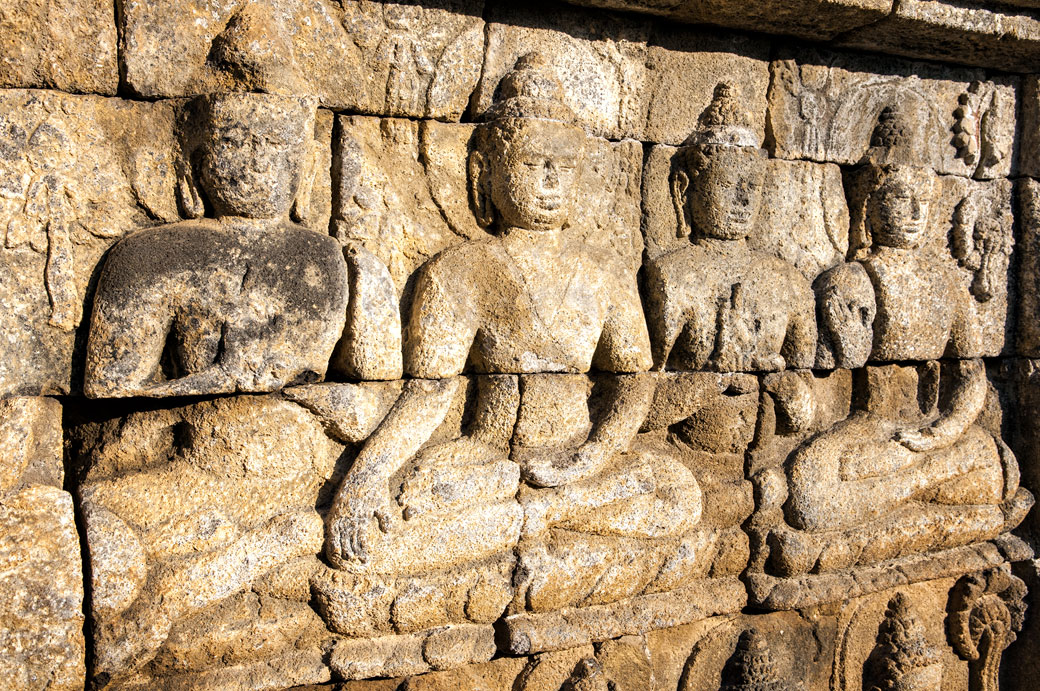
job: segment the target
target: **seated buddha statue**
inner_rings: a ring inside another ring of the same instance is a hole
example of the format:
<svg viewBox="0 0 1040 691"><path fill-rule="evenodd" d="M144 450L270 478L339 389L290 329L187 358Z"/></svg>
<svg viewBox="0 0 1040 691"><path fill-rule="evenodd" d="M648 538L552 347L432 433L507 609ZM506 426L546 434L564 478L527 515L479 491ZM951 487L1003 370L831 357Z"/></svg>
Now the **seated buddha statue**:
<svg viewBox="0 0 1040 691"><path fill-rule="evenodd" d="M214 52L230 61L222 66L233 73L262 72L258 93L234 92L201 96L190 105L183 129L187 159L179 190L186 221L140 230L119 241L107 255L95 297L86 352L85 393L90 397L161 396L266 391L322 379L345 324L347 301L347 267L341 246L329 236L309 229L291 220L301 218L309 184L305 179L305 162L313 142L315 100L286 94L299 93L290 52L274 65L254 66L251 44L268 40L243 31L234 21L214 43ZM288 43L276 44L288 52Z"/></svg>
<svg viewBox="0 0 1040 691"><path fill-rule="evenodd" d="M543 55L523 56L502 83L487 122L477 128L468 167L472 207L490 236L465 242L443 251L420 269L404 338L404 369L411 378L400 401L369 440L346 475L327 518L327 557L338 568L352 572L405 574L456 566L516 550L519 541L534 545L553 529L642 541L682 536L699 523L701 492L692 472L666 454L633 449L633 442L653 396L650 347L634 272L615 256L582 243L577 228L576 196L587 136L562 99L562 88ZM442 417L462 373L472 373L479 389L472 431L453 441L422 447ZM521 562L534 553L546 564L545 549L519 550ZM546 607L574 603L557 592ZM588 376L593 370L604 373L600 382Z"/></svg>
<svg viewBox="0 0 1040 691"><path fill-rule="evenodd" d="M1033 502L1030 493L1019 488L1016 458L999 437L978 424L987 393L986 369L979 355L979 331L967 286L957 278L951 257L942 256L943 240L934 236L928 213L939 192L939 181L933 171L891 160L907 128L898 127L899 112L884 112L869 159L854 172L848 188L857 192L871 246L859 260L872 283L877 311L873 326L872 364L856 374L857 404L849 417L807 441L788 458L789 493L783 512L794 531L780 532L778 562L787 573L835 569L991 539L1017 525Z"/></svg>
<svg viewBox="0 0 1040 691"><path fill-rule="evenodd" d="M647 267L647 287L656 369L729 371L767 371L812 367L816 346L815 304L811 286L792 264L749 247L747 239L754 229L758 215L766 156L751 128L749 115L739 107L730 85L718 84L713 101L700 117L699 127L673 158L672 191L680 236L690 235L692 242L653 260Z"/></svg>

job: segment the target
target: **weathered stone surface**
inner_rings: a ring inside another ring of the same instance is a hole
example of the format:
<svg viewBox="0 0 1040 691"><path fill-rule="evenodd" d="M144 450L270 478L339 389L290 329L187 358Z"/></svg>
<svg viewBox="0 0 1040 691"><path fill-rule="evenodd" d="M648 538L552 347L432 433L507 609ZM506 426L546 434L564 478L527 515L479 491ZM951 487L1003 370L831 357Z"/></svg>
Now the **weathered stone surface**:
<svg viewBox="0 0 1040 691"><path fill-rule="evenodd" d="M794 266L810 283L825 270L844 261L849 249L849 214L843 188L840 168L836 165L774 159L763 161L764 173L760 192L762 199L748 241L749 247L775 256ZM670 179L675 165L676 147L663 145L652 147L643 171L643 224L648 256L652 258L680 247L688 242L681 229Z"/></svg>
<svg viewBox="0 0 1040 691"><path fill-rule="evenodd" d="M195 103L188 158L194 165L183 172L179 185L182 205L194 219L209 211L217 220L196 220L140 231L120 241L108 255L98 281L87 346L84 391L89 397L162 396L272 390L288 384L320 381L343 330L347 309L347 275L341 250L333 239L290 222L289 215L304 216L294 208L309 206L310 181L303 168L312 146L314 111L308 100L261 94L235 94L203 98ZM272 144L258 150L256 141Z"/></svg>
<svg viewBox="0 0 1040 691"><path fill-rule="evenodd" d="M83 634L83 575L71 496L62 489L64 478L62 456L61 405L53 399L24 397L0 400L0 513L0 661L0 679L11 689L82 689L85 683L85 644Z"/></svg>
<svg viewBox="0 0 1040 691"><path fill-rule="evenodd" d="M859 162L869 147L878 115L887 106L898 105L904 110L913 112L910 136L918 140L916 158L905 162L931 167L940 173L988 179L1008 175L1012 170L1016 124L1015 109L1019 79L1004 77L989 80L981 70L960 69L893 59L885 59L826 51L783 49L772 64L767 145L777 158L804 159L848 165Z"/></svg>
<svg viewBox="0 0 1040 691"><path fill-rule="evenodd" d="M1021 79L1020 97L1021 101L1020 120L1021 124L1018 141L1019 154L1018 169L1022 174L1034 177L1040 177L1040 77L1033 75L1023 75Z"/></svg>
<svg viewBox="0 0 1040 691"><path fill-rule="evenodd" d="M474 115L482 115L492 106L501 80L513 67L519 57L536 50L551 56L553 69L562 86L562 100L575 114L578 122L593 135L616 139L634 136L643 129L648 105L649 87L646 65L651 22L605 13L591 14L550 3L525 3L521 5L498 4L488 12L488 41L483 72L473 99Z"/></svg>
<svg viewBox="0 0 1040 691"><path fill-rule="evenodd" d="M808 280L792 265L767 252L759 251L749 237L757 225L765 173L765 154L738 95L725 83L715 89L715 98L701 116L698 130L671 157L667 181L675 217L671 223L655 217L660 226L676 228L671 234L654 228L658 245L675 246L672 237L684 242L677 247L653 258L646 270L647 301L656 368L731 372L775 370L813 365L817 340L813 294ZM665 165L660 159L644 178L644 185L661 186ZM660 213L663 203L652 207Z"/></svg>
<svg viewBox="0 0 1040 691"><path fill-rule="evenodd" d="M37 0L13 0L0 9L0 35L4 36L3 54L0 58L0 88L49 88L75 93L115 94L119 83L117 60L117 28L114 20L115 8L112 0L61 0L57 2L41 2Z"/></svg>
<svg viewBox="0 0 1040 691"><path fill-rule="evenodd" d="M139 226L178 219L173 169L175 149L173 130L175 111L169 104L144 104L104 98L69 96L53 92L12 90L0 93L0 114L5 144L0 149L0 225L5 239L0 258L4 266L0 326L7 344L0 362L0 394L66 393L80 388L79 362L73 363L75 340L98 261L114 240Z"/></svg>
<svg viewBox="0 0 1040 691"><path fill-rule="evenodd" d="M881 361L936 359L951 354L958 357L997 356L1009 345L1012 316L1009 312L1009 262L1014 243L1010 181L973 182L954 176L938 178L928 169L898 164L886 164L872 160L845 175L851 214L850 244L873 284L876 315L873 324L872 360Z"/></svg>
<svg viewBox="0 0 1040 691"><path fill-rule="evenodd" d="M715 85L725 79L734 83L754 113L754 127L760 135L764 132L765 100L768 87L768 43L744 37L684 29L652 29L650 23L607 13L590 14L550 5L527 5L493 10L489 18L488 48L483 74L473 99L474 115L482 115L490 107L500 80L520 56L535 50L554 55L553 67L563 86L563 100L575 113L579 122L593 134L613 139L629 138L679 145L695 127L698 114L710 102Z"/></svg>
<svg viewBox="0 0 1040 691"><path fill-rule="evenodd" d="M761 138L765 132L766 102L769 83L769 44L765 41L732 34L659 25L655 29L648 45L646 60L645 125L626 136L632 136L643 141L674 145L680 144L696 129L698 116L711 102L716 85L721 82L730 83L750 117L749 127Z"/></svg>
<svg viewBox="0 0 1040 691"><path fill-rule="evenodd" d="M479 225L470 207L467 177L467 160L475 130L472 125L341 116L335 158L336 202L333 224L336 237L346 245L361 245L389 269L406 321L413 288L409 281L417 269L439 252L465 241L490 238L489 232ZM615 143L589 137L584 148L584 169L575 195L583 201L583 214L575 219L571 231L588 244L614 254L630 266L638 266L643 243L639 232L639 184L642 162L642 149L634 140Z"/></svg>
<svg viewBox="0 0 1040 691"><path fill-rule="evenodd" d="M306 581L314 569L298 559L319 554L323 539L321 518L314 508L328 501L321 489L336 473L343 446L325 435L322 419L297 404L273 398L243 396L139 413L84 422L73 428L73 454L87 470L80 492L91 562L94 642L97 674L128 687L182 680L225 684L224 688L250 688L261 679L275 679L281 686L327 681L329 672L320 660L331 635L308 604L311 593ZM290 584L302 578L302 590Z"/></svg>
<svg viewBox="0 0 1040 691"><path fill-rule="evenodd" d="M391 115L458 120L479 77L484 38L481 0L446 0L419 5L349 0L343 4L319 0L297 3L272 0L261 4L251 3L243 10L234 4L155 2L129 2L121 12L127 84L137 93L150 98L188 96L233 88L252 88L242 74L227 76L216 65L210 46L236 15L265 26L282 24L291 59L324 106Z"/></svg>
<svg viewBox="0 0 1040 691"><path fill-rule="evenodd" d="M838 0L782 2L778 1L758 2L752 6L730 0L568 0L574 4L647 13L663 16L673 20L696 24L712 24L760 32L787 34L815 40L826 40L846 31L877 21L889 13L893 5L892 0Z"/></svg>
<svg viewBox="0 0 1040 691"><path fill-rule="evenodd" d="M948 0L902 0L894 5L892 14L875 24L851 31L838 40L840 45L915 57L1022 72L1034 71L1040 55L1040 17L1035 10L1019 10L997 7L985 2L952 2Z"/></svg>
<svg viewBox="0 0 1040 691"><path fill-rule="evenodd" d="M1017 272L1018 296L1015 352L1028 357L1040 357L1040 299L1038 291L1040 287L1040 182L1028 178L1017 183L1016 192L1016 204L1018 227L1017 250L1018 261Z"/></svg>

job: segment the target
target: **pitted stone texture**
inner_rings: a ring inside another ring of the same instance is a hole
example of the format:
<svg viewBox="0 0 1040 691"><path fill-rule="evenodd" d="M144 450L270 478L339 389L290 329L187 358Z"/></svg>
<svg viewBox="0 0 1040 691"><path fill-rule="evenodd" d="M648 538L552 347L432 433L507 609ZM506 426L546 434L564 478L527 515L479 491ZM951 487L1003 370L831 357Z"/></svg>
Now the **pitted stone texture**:
<svg viewBox="0 0 1040 691"><path fill-rule="evenodd" d="M0 34L4 37L3 54L0 58L0 88L49 88L76 93L115 94L119 84L119 74L117 62L117 28L114 20L115 8L112 0L61 0L57 2L34 0L12 0L0 8Z"/></svg>
<svg viewBox="0 0 1040 691"><path fill-rule="evenodd" d="M663 16L676 21L694 24L714 24L727 27L760 32L787 34L815 40L826 40L846 31L877 21L889 13L893 5L892 0L837 0L784 2L780 0L756 3L752 6L731 0L570 0L573 4L646 13Z"/></svg>
<svg viewBox="0 0 1040 691"><path fill-rule="evenodd" d="M769 159L765 164L760 211L748 241L752 248L768 253L794 266L807 280L812 281L823 271L844 261L849 248L848 228L849 218L840 170L837 165ZM670 146L654 146L650 152L643 171L643 228L646 235L647 254L651 258L680 247L689 241L680 236L678 219L670 183L677 148Z"/></svg>
<svg viewBox="0 0 1040 691"><path fill-rule="evenodd" d="M987 179L1011 174L1016 122L1015 109L1019 78L1005 77L988 80L983 70L943 67L892 58L884 59L825 51L783 49L771 66L773 80L769 97L769 131L766 144L777 158L803 159L847 165L859 162L871 144L871 135L882 108L895 104L915 109L914 134L922 159L905 162L931 167L940 173ZM965 144L960 148L953 142L963 127ZM962 94L968 104L957 115Z"/></svg>
<svg viewBox="0 0 1040 691"><path fill-rule="evenodd" d="M24 397L0 400L0 457L5 467L0 475L0 622L0 677L8 689L82 689L85 683L85 643L83 635L83 574L71 496L61 489L64 477L62 457L61 405L53 399Z"/></svg>
<svg viewBox="0 0 1040 691"><path fill-rule="evenodd" d="M346 313L346 269L337 245L330 237L289 225L258 232L212 222L190 222L138 232L122 241L109 255L100 278L87 349L86 394L92 397L157 396L270 391L288 385L321 380L342 330Z"/></svg>
<svg viewBox="0 0 1040 691"><path fill-rule="evenodd" d="M320 0L295 3L282 0L265 0L288 34L297 69L310 84L306 87L327 107L393 115L457 120L467 105L469 94L478 80L484 41L481 0L447 0L419 5L349 0L343 4ZM235 6L198 0L183 2L128 2L121 13L125 46L123 54L128 85L139 94L150 98L188 96L234 87L210 61L211 44L239 8Z"/></svg>
<svg viewBox="0 0 1040 691"><path fill-rule="evenodd" d="M174 171L176 145L173 133L175 110L170 104L131 103L115 99L70 96L52 92L11 90L0 94L0 115L5 143L0 149L0 232L4 242L0 255L5 280L0 291L0 328L7 344L0 365L0 394L65 393L78 390L82 375L74 371L82 345L76 346L76 335L99 260L113 242L136 227L178 219Z"/></svg>
<svg viewBox="0 0 1040 691"><path fill-rule="evenodd" d="M315 232L289 220L307 220L329 200L321 192L312 206L316 163L326 156L315 153L313 101L265 94L235 94L199 98L190 104L182 131L185 158L178 172L178 197L183 212L194 220L142 230L123 239L109 252L98 280L86 351L84 390L89 397L181 395L269 391L288 385L320 381L342 333L347 311L347 271L341 247L324 232ZM208 213L217 219L199 218Z"/></svg>
<svg viewBox="0 0 1040 691"><path fill-rule="evenodd" d="M1040 176L1040 77L1033 75L1024 75L1022 79L1021 96L1021 125L1019 133L1018 147L1019 153L1018 168L1021 173L1035 178Z"/></svg>
<svg viewBox="0 0 1040 691"><path fill-rule="evenodd" d="M467 158L474 130L472 125L349 116L340 116L333 169L335 185L334 235L345 244L358 243L387 267L402 303L402 316L406 320L411 297L409 278L422 264L441 251L465 241L491 237L477 223L470 206L467 179ZM586 143L585 168L578 188L583 202L581 217L574 219L576 233L590 245L608 250L634 269L640 264L643 240L639 232L639 182L642 166L642 148L636 141L609 142L591 137Z"/></svg>
<svg viewBox="0 0 1040 691"><path fill-rule="evenodd" d="M565 102L577 115L581 124L593 135L616 139L634 136L644 128L649 93L646 67L651 21L607 13L591 13L558 5L541 2L518 5L501 4L494 6L488 14L488 42L483 73L473 99L473 115L480 116L492 105L500 81L513 67L519 57L534 51L540 51L551 57L553 68L564 89Z"/></svg>
<svg viewBox="0 0 1040 691"><path fill-rule="evenodd" d="M1018 256L1017 277L1018 291L1016 352L1027 357L1040 357L1040 182L1026 178L1016 184L1016 205L1018 224L1017 252Z"/></svg>
<svg viewBox="0 0 1040 691"><path fill-rule="evenodd" d="M890 245L892 241L875 241L869 250L863 247L871 239L866 209L876 191L857 183L855 171L847 180L846 190L853 220L850 232L853 254L871 276L877 313L873 325L872 360L937 359L952 351L959 357L994 357L1011 349L1015 279L1008 274L1013 246L1012 183L1004 179L976 181L954 176L933 177L927 172L909 173L918 183L913 195L925 215L919 236L908 249Z"/></svg>
<svg viewBox="0 0 1040 691"><path fill-rule="evenodd" d="M811 282L819 271L842 260L847 246L846 216L837 168L767 160L763 152L752 147L701 147L695 144L678 149L662 146L652 149L644 175L644 225L650 257L645 278L647 308L656 368L720 371L763 371L812 366L816 356L816 318Z"/></svg>
<svg viewBox="0 0 1040 691"><path fill-rule="evenodd" d="M614 139L631 138L677 145L689 135L718 82L726 80L735 83L755 115L755 127L761 136L764 128L769 48L765 41L734 35L687 29L654 29L650 23L608 13L571 10L555 5L526 5L522 7L494 9L489 18L489 40L483 75L473 99L473 115L481 116L490 106L501 78L523 54L539 50L553 56L552 65L563 85L565 101L592 135Z"/></svg>
<svg viewBox="0 0 1040 691"><path fill-rule="evenodd" d="M838 39L839 45L914 57L1022 72L1034 72L1040 53L1040 16L1035 9L1027 10L994 7L994 3L976 2L952 2L948 0L902 0L895 4L891 15L872 25L852 31Z"/></svg>
<svg viewBox="0 0 1040 691"><path fill-rule="evenodd" d="M752 128L760 140L765 131L766 101L769 83L768 64L770 46L767 41L723 32L674 28L659 24L652 35L647 52L645 125L628 135L644 141L676 145L682 143L696 127L697 119L710 102L716 85L722 81L733 85L745 109L751 114Z"/></svg>
<svg viewBox="0 0 1040 691"><path fill-rule="evenodd" d="M330 671L320 660L330 634L310 606L309 574L315 570L324 534L319 508L327 502L327 483L343 471L337 465L345 447L326 436L323 420L300 405L273 397L241 396L121 416L97 411L98 420L74 424L71 433L73 455L86 469L80 492L91 560L94 649L97 673L126 688L197 683L226 688L265 688L328 681Z"/></svg>

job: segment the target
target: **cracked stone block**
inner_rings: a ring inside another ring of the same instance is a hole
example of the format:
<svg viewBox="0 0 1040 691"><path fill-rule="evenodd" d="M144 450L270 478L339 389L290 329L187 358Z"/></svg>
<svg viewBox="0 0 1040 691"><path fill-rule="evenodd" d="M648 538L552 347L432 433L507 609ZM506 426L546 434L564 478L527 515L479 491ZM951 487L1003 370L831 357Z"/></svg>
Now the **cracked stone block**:
<svg viewBox="0 0 1040 691"><path fill-rule="evenodd" d="M83 603L84 593L79 537L74 517L72 497L62 489L64 477L62 457L62 406L51 398L19 397L0 400L0 455L3 459L3 470L0 474L0 622L0 677L8 689L82 689L86 681Z"/></svg>
<svg viewBox="0 0 1040 691"><path fill-rule="evenodd" d="M316 0L299 3L286 0L264 0L265 12L285 29L296 68L306 76L308 92L319 97L322 106L380 114L457 120L468 104L469 96L479 77L484 44L483 4L482 0L438 0L422 4ZM210 56L213 43L240 9L233 4L199 0L125 3L121 15L127 83L136 93L149 98L189 96L235 87L242 80L222 75Z"/></svg>
<svg viewBox="0 0 1040 691"><path fill-rule="evenodd" d="M114 95L119 85L119 73L117 63L117 30L113 0L11 0L0 7L0 34L3 38L3 52L0 58L0 88L49 88L69 92Z"/></svg>
<svg viewBox="0 0 1040 691"><path fill-rule="evenodd" d="M933 65L894 58L881 58L812 49L784 48L771 65L772 81L769 97L769 131L765 141L774 156L786 159L804 159L848 165L858 163L871 145L871 134L881 110L894 104L917 109L913 136L920 140L917 165L927 165L940 173L985 179L1008 176L1011 172L1016 125L1016 100L1021 81L1016 77L988 78L982 70Z"/></svg>

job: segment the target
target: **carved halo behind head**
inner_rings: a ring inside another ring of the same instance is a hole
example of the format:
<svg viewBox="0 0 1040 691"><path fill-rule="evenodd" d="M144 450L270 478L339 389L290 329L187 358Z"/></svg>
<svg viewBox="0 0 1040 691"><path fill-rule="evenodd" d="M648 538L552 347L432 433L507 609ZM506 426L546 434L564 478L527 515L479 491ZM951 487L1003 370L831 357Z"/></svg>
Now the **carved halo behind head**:
<svg viewBox="0 0 1040 691"><path fill-rule="evenodd" d="M923 127L925 122L924 106L916 96L909 95L882 108L871 137L871 146L858 166L846 176L845 184L851 216L850 247L852 251L868 249L876 244L908 244L914 247L925 243L929 208L939 192L939 181L934 171L926 165L924 153L919 150L924 139ZM885 226L895 220L889 216L920 214L920 219L904 221L920 227L900 240L889 238ZM904 215L897 205L910 207Z"/></svg>

